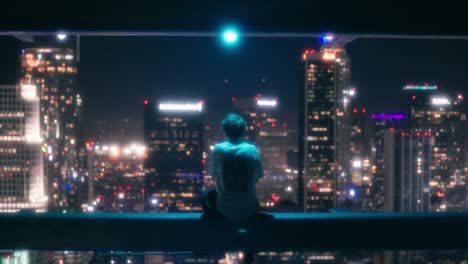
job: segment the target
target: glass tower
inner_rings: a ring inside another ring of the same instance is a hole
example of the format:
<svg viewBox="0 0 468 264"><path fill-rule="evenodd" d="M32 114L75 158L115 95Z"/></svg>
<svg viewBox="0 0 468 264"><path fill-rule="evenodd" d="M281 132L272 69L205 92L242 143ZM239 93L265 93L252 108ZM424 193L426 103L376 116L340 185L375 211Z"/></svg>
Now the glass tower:
<svg viewBox="0 0 468 264"><path fill-rule="evenodd" d="M335 195L343 195L343 188L339 184L338 174L347 171L349 160L349 129L347 123L349 115L349 108L345 99L344 90L350 86L350 60L343 46L333 43L322 46L319 51L311 50L305 50L302 58L305 66L304 113L304 148L304 177L305 211L327 211L336 206Z"/></svg>
<svg viewBox="0 0 468 264"><path fill-rule="evenodd" d="M0 85L0 92L0 199L0 212L15 212L24 209L32 209L38 212L46 211L47 205L47 196L44 184L42 151L41 153L42 140L40 136L39 119L39 98L36 85L24 85L20 86L10 85Z"/></svg>
<svg viewBox="0 0 468 264"><path fill-rule="evenodd" d="M144 166L146 177L145 191L147 203L147 207L151 211L173 212L180 211L201 211L200 196L203 185L203 165L207 162L203 147L203 111L204 105L203 101L192 101L188 102L172 101L154 103L145 100L144 117L144 135L147 148L147 156Z"/></svg>
<svg viewBox="0 0 468 264"><path fill-rule="evenodd" d="M60 210L79 210L79 204L75 197L78 175L78 121L82 101L77 88L77 64L73 49L65 48L27 48L22 51L21 58L21 67L22 71L21 82L26 85L35 85L38 89L38 94L40 98L40 110L41 136L44 140L43 145L46 151L45 160L46 164L45 171L47 177L49 193L51 197L51 209Z"/></svg>

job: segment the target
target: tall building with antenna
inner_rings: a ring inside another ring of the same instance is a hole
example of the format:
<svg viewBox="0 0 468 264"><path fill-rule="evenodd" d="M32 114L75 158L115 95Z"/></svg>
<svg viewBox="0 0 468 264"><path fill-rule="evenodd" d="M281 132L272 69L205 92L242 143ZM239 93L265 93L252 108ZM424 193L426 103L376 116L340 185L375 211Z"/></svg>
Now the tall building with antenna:
<svg viewBox="0 0 468 264"><path fill-rule="evenodd" d="M304 150L299 152L304 162L303 179L299 176L299 181L304 180L304 211L328 211L337 205L338 195L343 195L344 190L338 185L341 172L346 172L349 165L349 133L346 120L349 115L348 97L345 92L350 86L350 59L342 43L334 41L332 36L326 36L320 50L308 49L303 52L302 57L305 69L305 86L303 92L304 103L303 130ZM300 190L298 195L302 195Z"/></svg>

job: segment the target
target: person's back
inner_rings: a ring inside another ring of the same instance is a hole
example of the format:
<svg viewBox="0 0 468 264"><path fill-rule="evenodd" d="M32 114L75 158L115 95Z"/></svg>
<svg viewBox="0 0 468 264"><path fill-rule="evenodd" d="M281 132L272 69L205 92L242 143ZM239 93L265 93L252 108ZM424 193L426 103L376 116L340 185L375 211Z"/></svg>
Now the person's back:
<svg viewBox="0 0 468 264"><path fill-rule="evenodd" d="M256 194L256 183L263 175L263 173L260 156L255 146L241 140L241 138L245 130L246 124L245 120L237 114L228 114L222 122L222 128L228 139L228 140L215 145L211 154L210 167L210 175L216 180L216 190L214 203L216 211L225 217L232 220L243 220L255 214L259 210L259 206Z"/></svg>
<svg viewBox="0 0 468 264"><path fill-rule="evenodd" d="M256 193L256 181L263 176L261 162L259 154L255 146L244 142L234 142L226 141L216 145L212 153L212 175L216 181L217 198L216 201L216 208L221 214L230 219L239 220L246 218L256 213L259 208Z"/></svg>

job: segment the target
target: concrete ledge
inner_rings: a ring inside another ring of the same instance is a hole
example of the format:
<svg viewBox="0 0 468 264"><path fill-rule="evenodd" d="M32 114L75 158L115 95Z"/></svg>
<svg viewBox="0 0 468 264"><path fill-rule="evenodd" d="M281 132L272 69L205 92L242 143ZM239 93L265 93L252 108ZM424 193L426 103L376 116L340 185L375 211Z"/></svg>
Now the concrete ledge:
<svg viewBox="0 0 468 264"><path fill-rule="evenodd" d="M60 214L46 213L42 214L24 213L0 214L0 249L5 250L21 249L42 250L142 251L212 251L245 250L279 251L286 250L348 250L419 249L468 249L468 213L413 213L409 214L393 213L282 213L274 214L275 219L271 221L256 221L244 224L200 220L200 213L141 214L127 213Z"/></svg>

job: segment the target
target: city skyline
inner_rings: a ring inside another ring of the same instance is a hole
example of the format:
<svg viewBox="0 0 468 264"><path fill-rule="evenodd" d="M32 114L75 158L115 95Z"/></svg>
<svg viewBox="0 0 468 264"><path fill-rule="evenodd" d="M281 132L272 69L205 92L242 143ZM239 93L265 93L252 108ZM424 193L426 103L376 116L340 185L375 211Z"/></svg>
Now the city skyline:
<svg viewBox="0 0 468 264"><path fill-rule="evenodd" d="M466 182L467 169L464 133L466 124L462 91L444 87L443 82L426 79L401 83L392 98L372 103L365 98L379 91L362 89L355 83L353 61L361 59L348 52L348 47L330 37L316 48L300 49L302 56L297 56L296 49L289 50L299 68L292 67L282 78L252 77L255 89L247 85L238 90L236 81L250 83L243 78L248 70L235 72L244 65L243 54L236 58L235 50L226 50L235 65L226 64L226 69L215 70L206 65L208 72L198 76L200 69L189 71L197 65L180 63L165 64L163 60L145 65L148 71L138 72L127 67L136 61L123 51L121 59L126 65L113 65L115 53L107 53L97 59L108 63L93 65L103 70L90 73L90 68L82 64L86 57L79 56L78 49L43 45L21 49L21 68L17 82L23 97L37 96L37 114L42 135L35 151L43 156L44 174L49 191L49 211L66 213L73 212L201 212L200 193L217 184L208 169L212 147L222 138L218 122L228 112L238 112L247 122L245 138L257 146L262 160L264 177L256 186L256 195L262 210L269 212L331 212L342 210L353 212L441 212L464 211L468 205ZM150 73L155 64L155 80L147 84L173 82L175 89L130 89L131 95L124 87L141 84ZM20 147L9 148L10 130L4 130L3 162L21 156ZM227 70L236 77L223 79L219 91L209 85L217 85L210 77L218 76ZM424 256L420 252L408 254L390 253L394 258L413 260ZM265 65L253 64L252 68L281 70L288 67L280 60L270 68ZM333 260L343 258L338 254L321 254L308 257L319 260ZM80 118L81 110L89 111L104 108L105 112L93 112L90 118ZM113 69L120 69L122 74L111 80L105 77ZM100 83L103 89L90 96L89 89ZM0 122L0 128L10 126L9 116ZM6 95L3 105L7 107L15 101ZM85 133L94 124L99 134ZM207 89L195 89L189 85L198 86L207 82ZM279 89L277 83L286 82L289 89ZM135 137L137 129L142 129L143 138ZM116 90L106 90L118 82ZM148 60L143 49L141 59ZM0 167L0 171L9 171L9 167ZM293 74L301 77L292 81ZM11 200L7 191L3 196Z"/></svg>
<svg viewBox="0 0 468 264"><path fill-rule="evenodd" d="M282 115L293 127L297 124L295 99L300 88L301 75L296 72L302 67L299 60L304 48L319 48L319 39L244 39L240 46L227 49L214 39L177 39L143 37L139 38L104 38L90 37L81 39L80 86L86 106L82 116L91 123L106 119L116 120L131 117L138 119L143 110L141 101L170 93L174 95L195 95L203 97L216 114L209 119L221 119L221 113L229 111L226 106L232 96L247 97L263 92L285 98L280 106L283 110ZM405 103L401 96L401 86L410 83L427 83L439 85L442 89L455 92L466 92L468 85L462 74L468 70L463 63L468 57L468 52L463 49L464 40L379 40L357 39L347 45L347 50L351 58L352 84L360 92L359 103L373 112L404 111ZM0 67L0 81L7 84L14 83L19 73L17 64L21 43L15 39L0 38L0 52L5 61ZM452 71L445 71L445 65L455 65ZM184 75L179 76L179 66L183 69ZM74 44L71 38L64 45ZM133 122L142 122L141 118ZM53 37L46 41L53 42Z"/></svg>

